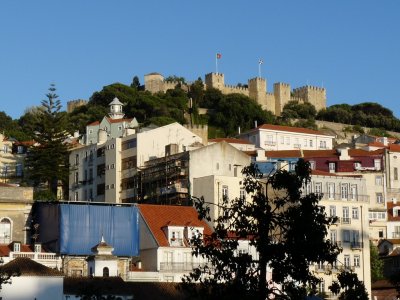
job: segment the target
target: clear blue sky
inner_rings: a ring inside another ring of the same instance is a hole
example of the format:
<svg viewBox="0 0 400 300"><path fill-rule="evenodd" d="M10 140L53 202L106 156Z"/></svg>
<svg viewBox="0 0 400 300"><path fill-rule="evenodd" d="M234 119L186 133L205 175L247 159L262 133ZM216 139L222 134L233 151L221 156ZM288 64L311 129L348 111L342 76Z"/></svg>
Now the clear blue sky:
<svg viewBox="0 0 400 300"><path fill-rule="evenodd" d="M269 91L274 82L288 82L293 88L307 84L327 87L327 104L347 103L352 104L369 101L377 102L393 110L396 116L400 116L399 98L400 42L400 1L341 0L331 1L312 0L298 1L266 1L204 0L200 1L180 0L160 1L148 0L144 1L118 0L19 1L3 0L0 5L0 110L15 118L19 118L27 107L39 105L51 82L55 84L65 109L67 101L80 98L88 99L94 91L100 91L103 86L116 82L130 84L133 76L138 75L142 84L144 75L151 72L182 76L191 81L210 72L215 72L215 53L222 53L222 58L219 62L219 71L225 74L226 84L247 83L247 79L258 75L258 59L263 58L262 76L267 78Z"/></svg>

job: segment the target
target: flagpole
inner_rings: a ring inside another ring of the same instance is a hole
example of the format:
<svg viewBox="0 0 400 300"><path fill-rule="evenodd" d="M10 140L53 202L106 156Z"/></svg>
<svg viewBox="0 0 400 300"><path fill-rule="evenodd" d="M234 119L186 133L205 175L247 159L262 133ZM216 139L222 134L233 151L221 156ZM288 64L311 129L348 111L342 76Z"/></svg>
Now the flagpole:
<svg viewBox="0 0 400 300"><path fill-rule="evenodd" d="M218 53L216 53L215 56L216 71L217 75L218 73Z"/></svg>
<svg viewBox="0 0 400 300"><path fill-rule="evenodd" d="M261 78L261 63L259 62L258 66L259 64L259 69L258 67L259 71L259 78Z"/></svg>

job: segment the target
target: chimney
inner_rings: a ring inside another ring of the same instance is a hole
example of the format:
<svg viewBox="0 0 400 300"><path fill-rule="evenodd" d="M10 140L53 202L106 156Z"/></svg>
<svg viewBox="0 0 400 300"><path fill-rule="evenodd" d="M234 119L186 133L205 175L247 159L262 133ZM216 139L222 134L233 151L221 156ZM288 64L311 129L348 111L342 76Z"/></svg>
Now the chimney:
<svg viewBox="0 0 400 300"><path fill-rule="evenodd" d="M254 124L255 122L255 128L257 128L258 127L257 122L257 120L255 120Z"/></svg>

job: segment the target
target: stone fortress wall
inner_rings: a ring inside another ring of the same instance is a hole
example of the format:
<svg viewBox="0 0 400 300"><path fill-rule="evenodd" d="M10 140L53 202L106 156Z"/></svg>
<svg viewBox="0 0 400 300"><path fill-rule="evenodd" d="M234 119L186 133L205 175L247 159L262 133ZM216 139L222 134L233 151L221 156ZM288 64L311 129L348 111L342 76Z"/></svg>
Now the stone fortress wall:
<svg viewBox="0 0 400 300"><path fill-rule="evenodd" d="M326 89L309 85L297 88L292 90L290 85L286 83L274 83L272 92L267 92L267 83L266 79L258 77L254 78L248 80L248 87L228 85L225 85L224 73L210 73L205 75L205 88L212 88L219 89L223 94L236 93L248 96L256 101L263 109L268 110L279 116L283 109L284 105L291 101L296 101L301 103L308 102L315 106L317 110L326 108ZM180 82L165 81L163 75L156 73L151 73L144 76L144 80L145 90L155 93L160 92L164 92L175 87ZM190 82L185 85L181 87L188 90L190 86Z"/></svg>

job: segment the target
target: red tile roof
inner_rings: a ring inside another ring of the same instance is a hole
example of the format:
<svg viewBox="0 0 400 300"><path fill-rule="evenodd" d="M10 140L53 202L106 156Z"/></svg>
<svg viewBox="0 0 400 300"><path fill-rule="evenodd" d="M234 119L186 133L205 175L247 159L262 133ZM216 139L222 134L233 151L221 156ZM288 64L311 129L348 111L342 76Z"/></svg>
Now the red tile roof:
<svg viewBox="0 0 400 300"><path fill-rule="evenodd" d="M390 144L388 147L389 151L396 152L400 152L400 145L398 144Z"/></svg>
<svg viewBox="0 0 400 300"><path fill-rule="evenodd" d="M144 219L157 242L159 246L165 247L169 245L167 238L162 228L168 225L201 227L205 228L203 234L207 235L211 234L211 229L204 220L200 221L198 218L198 214L194 207L188 206L153 205L141 204L138 207Z"/></svg>
<svg viewBox="0 0 400 300"><path fill-rule="evenodd" d="M217 138L215 139L209 139L209 142L214 142L216 143L224 141L228 143L245 144L251 144L249 145L253 144L248 141L243 139L227 138Z"/></svg>
<svg viewBox="0 0 400 300"><path fill-rule="evenodd" d="M0 256L9 256L9 253L13 251L13 243L7 244L0 244ZM32 245L22 244L20 246L20 252L34 252L34 249ZM42 251L40 252L46 252L42 246Z"/></svg>
<svg viewBox="0 0 400 300"><path fill-rule="evenodd" d="M314 130L306 128L293 127L287 126L276 125L268 124L264 124L256 128L258 129L262 129L280 131L293 132L297 133L301 133L317 135L321 135L332 136L332 135L325 134L321 132Z"/></svg>
<svg viewBox="0 0 400 300"><path fill-rule="evenodd" d="M384 148L386 147L383 143L379 142L375 142L377 141L370 143L369 142L368 146L373 147L379 147Z"/></svg>
<svg viewBox="0 0 400 300"><path fill-rule="evenodd" d="M15 259L0 267L0 271L4 271L19 272L23 276L64 276L61 272L55 269L50 268L28 258L22 257L17 257Z"/></svg>
<svg viewBox="0 0 400 300"><path fill-rule="evenodd" d="M128 123L131 122L133 119L132 118L128 119L114 119L107 117L107 120L110 122L108 123L113 123L128 122Z"/></svg>
<svg viewBox="0 0 400 300"><path fill-rule="evenodd" d="M301 151L299 150L277 150L275 151L265 151L265 153L266 157L271 158L281 158L286 157L284 158L294 157L296 158L301 157Z"/></svg>
<svg viewBox="0 0 400 300"><path fill-rule="evenodd" d="M86 126L93 126L98 125L101 123L99 121L95 121L91 123Z"/></svg>

